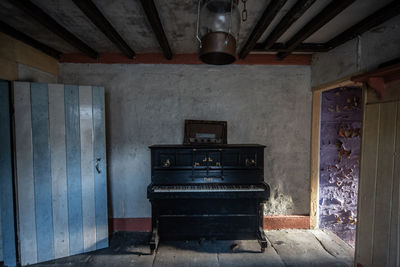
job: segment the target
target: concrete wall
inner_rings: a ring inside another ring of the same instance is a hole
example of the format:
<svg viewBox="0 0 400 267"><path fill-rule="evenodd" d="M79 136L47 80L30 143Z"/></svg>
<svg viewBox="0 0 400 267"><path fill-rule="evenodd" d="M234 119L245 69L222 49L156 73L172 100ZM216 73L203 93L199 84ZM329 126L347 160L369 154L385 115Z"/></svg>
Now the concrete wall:
<svg viewBox="0 0 400 267"><path fill-rule="evenodd" d="M400 15L394 18L364 34L326 53L317 53L313 55L312 74L312 86L316 86L335 81L350 75L363 71L368 71L373 69L382 63L400 57Z"/></svg>
<svg viewBox="0 0 400 267"><path fill-rule="evenodd" d="M106 87L106 106L108 169L112 210L111 216L115 218L144 217L151 217L150 204L146 197L146 188L150 181L150 154L148 146L154 144L182 143L184 119L228 120L228 143L258 143L266 145L265 156L265 181L271 185L271 200L267 206L267 214L309 214L309 168L311 109L310 70L309 66L230 66L214 67L203 65L144 65L60 64L59 82L84 85L101 85Z"/></svg>

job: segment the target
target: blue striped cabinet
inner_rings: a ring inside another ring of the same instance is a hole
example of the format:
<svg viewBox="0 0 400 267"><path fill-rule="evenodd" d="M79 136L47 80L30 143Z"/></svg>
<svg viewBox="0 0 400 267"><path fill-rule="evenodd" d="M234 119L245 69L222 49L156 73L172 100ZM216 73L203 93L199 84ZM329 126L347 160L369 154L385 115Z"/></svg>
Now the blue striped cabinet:
<svg viewBox="0 0 400 267"><path fill-rule="evenodd" d="M108 246L106 162L105 140L104 87L18 82L14 82L15 140L16 170L20 259L22 265L32 264L103 248Z"/></svg>

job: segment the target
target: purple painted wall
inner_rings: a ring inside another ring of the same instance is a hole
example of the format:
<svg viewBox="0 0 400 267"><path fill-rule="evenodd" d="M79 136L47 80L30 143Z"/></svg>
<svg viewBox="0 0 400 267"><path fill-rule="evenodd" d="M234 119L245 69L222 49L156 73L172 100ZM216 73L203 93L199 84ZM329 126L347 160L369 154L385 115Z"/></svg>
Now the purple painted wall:
<svg viewBox="0 0 400 267"><path fill-rule="evenodd" d="M357 201L359 170L361 139L360 132L362 121L362 111L361 107L362 89L355 87L342 87L327 91L322 93L321 120L320 166L319 209L319 227L332 230L334 232L345 241L354 247L355 243L356 226L357 218Z"/></svg>

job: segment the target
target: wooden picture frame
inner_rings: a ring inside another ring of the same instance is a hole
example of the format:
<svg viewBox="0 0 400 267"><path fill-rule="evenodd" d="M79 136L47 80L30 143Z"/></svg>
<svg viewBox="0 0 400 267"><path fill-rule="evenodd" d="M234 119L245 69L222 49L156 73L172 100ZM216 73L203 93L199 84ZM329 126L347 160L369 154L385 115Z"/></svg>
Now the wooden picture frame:
<svg viewBox="0 0 400 267"><path fill-rule="evenodd" d="M185 120L184 137L183 144L204 144L202 145L211 144L227 144L227 121L219 121L197 120Z"/></svg>

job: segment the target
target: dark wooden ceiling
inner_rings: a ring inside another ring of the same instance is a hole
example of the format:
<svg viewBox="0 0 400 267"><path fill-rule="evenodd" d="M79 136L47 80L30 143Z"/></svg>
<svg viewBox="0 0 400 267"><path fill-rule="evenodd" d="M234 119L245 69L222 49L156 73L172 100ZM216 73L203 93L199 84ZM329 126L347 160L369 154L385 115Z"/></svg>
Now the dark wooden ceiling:
<svg viewBox="0 0 400 267"><path fill-rule="evenodd" d="M5 0L0 2L0 31L26 43L58 59L64 54L79 52L96 59L100 53L121 53L128 58L135 58L136 53L163 53L166 59L171 59L174 54L196 53L199 49L195 37L196 12L197 0L116 0L112 1L104 0ZM243 59L251 52L275 53L281 60L292 53L302 53L325 52L342 44L400 14L400 1L380 0L271 0L262 1L248 0L247 4L249 17L247 21L242 22L239 43L238 56ZM243 5L241 0L239 6Z"/></svg>

